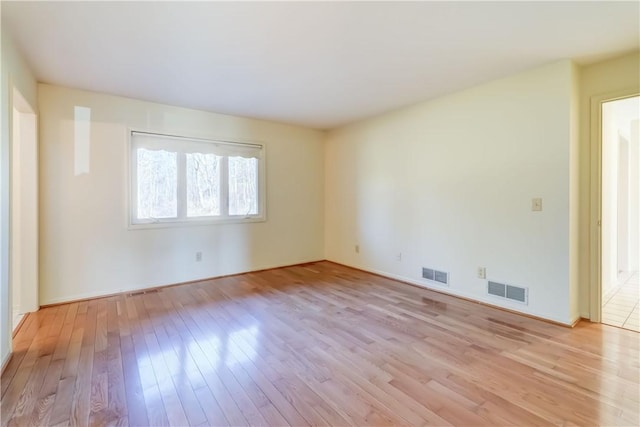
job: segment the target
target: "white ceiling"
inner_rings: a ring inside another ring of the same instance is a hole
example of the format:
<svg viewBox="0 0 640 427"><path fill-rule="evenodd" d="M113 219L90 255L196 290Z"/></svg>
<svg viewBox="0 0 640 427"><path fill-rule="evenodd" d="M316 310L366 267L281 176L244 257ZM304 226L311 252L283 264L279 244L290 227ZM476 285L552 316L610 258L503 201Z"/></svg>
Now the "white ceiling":
<svg viewBox="0 0 640 427"><path fill-rule="evenodd" d="M276 2L272 3L222 2L100 2L1 2L2 20L29 62L39 81L209 111L273 120L326 129L438 96L559 59L570 58L585 63L640 48L640 2L405 2Z"/></svg>

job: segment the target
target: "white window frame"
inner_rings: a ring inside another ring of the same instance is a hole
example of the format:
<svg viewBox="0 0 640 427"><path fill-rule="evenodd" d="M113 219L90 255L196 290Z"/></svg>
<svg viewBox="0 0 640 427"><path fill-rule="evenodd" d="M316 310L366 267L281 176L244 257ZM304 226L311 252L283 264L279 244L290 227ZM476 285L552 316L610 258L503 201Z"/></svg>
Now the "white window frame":
<svg viewBox="0 0 640 427"><path fill-rule="evenodd" d="M127 151L129 162L127 171L128 177L128 198L127 205L128 229L162 228L198 225L262 222L266 220L266 179L265 166L266 148L262 143L233 141L192 137L131 129L129 129ZM223 156L221 167L220 187L221 195L220 205L221 215L211 216L187 217L186 194L186 151L178 151L177 178L177 218L159 218L137 219L137 156L136 149L147 144L138 145L134 140L135 134L157 138L165 138L173 143L183 141L187 144L192 143L203 144L214 144L219 147L227 147L231 150L238 149L248 149L259 150L257 178L258 199L257 203L258 213L253 215L228 215L229 204L228 191L228 156Z"/></svg>

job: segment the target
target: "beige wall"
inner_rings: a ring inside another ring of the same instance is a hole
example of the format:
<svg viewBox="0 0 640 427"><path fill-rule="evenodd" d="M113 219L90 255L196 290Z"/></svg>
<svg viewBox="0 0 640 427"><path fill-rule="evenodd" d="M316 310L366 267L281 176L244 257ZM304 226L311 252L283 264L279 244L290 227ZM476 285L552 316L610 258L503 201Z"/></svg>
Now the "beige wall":
<svg viewBox="0 0 640 427"><path fill-rule="evenodd" d="M579 227L580 207L580 136L579 132L580 128L579 120L580 112L580 69L576 64L572 64L572 70L570 116L570 146L569 175L570 185L569 196L570 216L569 220L570 234L569 242L570 278L569 282L570 302L570 318L574 320L580 318L580 309L579 305L580 297L579 271L580 233Z"/></svg>
<svg viewBox="0 0 640 427"><path fill-rule="evenodd" d="M41 192L40 205L41 303L46 304L105 294L323 259L324 195L323 132L270 122L228 116L47 85L39 85ZM127 230L127 161L129 128L173 134L264 143L266 148L267 222ZM74 106L91 108L90 173L76 176L74 170ZM202 262L195 262L196 251L204 253Z"/></svg>
<svg viewBox="0 0 640 427"><path fill-rule="evenodd" d="M577 216L577 183L577 70L569 60L552 64L331 131L327 139L325 155L325 246L328 259L444 291L565 323L572 323L577 317L577 284L577 233L571 226L571 219ZM487 296L485 280L477 279L477 267L485 267L488 279L529 288L529 305L524 305ZM440 288L420 278L423 265L450 272L451 287ZM531 212L531 200L534 196L543 198L543 212ZM353 249L359 244L359 254Z"/></svg>
<svg viewBox="0 0 640 427"><path fill-rule="evenodd" d="M6 361L11 349L11 297L9 287L9 236L10 214L10 177L11 139L13 108L12 96L14 88L18 90L35 112L37 101L37 86L36 81L30 69L15 47L12 41L2 26L1 39L1 46L0 119L1 123L0 146L1 155L0 172L0 309L0 365Z"/></svg>
<svg viewBox="0 0 640 427"><path fill-rule="evenodd" d="M591 155L592 131L591 102L592 98L615 94L619 96L624 93L628 95L640 93L640 53L636 52L621 57L584 67L581 71L580 92L580 216L579 224L580 248L579 256L580 310L581 316L587 318L591 316L590 300L591 293L590 289L593 278L595 260L591 260L591 248L595 245L594 234L597 229L597 218L594 211L596 207L592 205L592 190L591 183L596 177Z"/></svg>

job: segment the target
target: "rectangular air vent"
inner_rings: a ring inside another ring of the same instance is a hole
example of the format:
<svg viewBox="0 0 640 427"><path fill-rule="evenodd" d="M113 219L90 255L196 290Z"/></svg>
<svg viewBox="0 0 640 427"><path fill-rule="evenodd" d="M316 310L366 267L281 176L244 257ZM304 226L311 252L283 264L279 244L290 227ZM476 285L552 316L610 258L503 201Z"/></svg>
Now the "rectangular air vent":
<svg viewBox="0 0 640 427"><path fill-rule="evenodd" d="M433 269L423 268L422 271L422 277L429 280L434 280L435 278L435 274Z"/></svg>
<svg viewBox="0 0 640 427"><path fill-rule="evenodd" d="M526 288L519 287L508 285L507 288L506 298L524 303L528 302L527 301L527 292Z"/></svg>
<svg viewBox="0 0 640 427"><path fill-rule="evenodd" d="M487 287L487 291L489 295L491 295L511 300L526 304L528 304L528 288L514 286L491 281L488 281Z"/></svg>
<svg viewBox="0 0 640 427"><path fill-rule="evenodd" d="M501 297L506 297L506 285L500 283L489 281L488 284L488 294L493 295Z"/></svg>
<svg viewBox="0 0 640 427"><path fill-rule="evenodd" d="M439 271L435 271L435 281L445 284L448 284L448 273Z"/></svg>
<svg viewBox="0 0 640 427"><path fill-rule="evenodd" d="M160 290L156 289L148 289L150 290L145 290L135 291L128 293L127 296L134 296L152 293L156 293Z"/></svg>
<svg viewBox="0 0 640 427"><path fill-rule="evenodd" d="M422 267L422 277L430 281L436 282L439 284L449 285L449 273L428 268Z"/></svg>

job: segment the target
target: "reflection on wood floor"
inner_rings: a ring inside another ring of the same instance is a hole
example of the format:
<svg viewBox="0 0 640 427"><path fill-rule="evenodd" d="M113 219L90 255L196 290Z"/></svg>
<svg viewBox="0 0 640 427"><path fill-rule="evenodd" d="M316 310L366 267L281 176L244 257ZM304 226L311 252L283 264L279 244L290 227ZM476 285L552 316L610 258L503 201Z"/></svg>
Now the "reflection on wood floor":
<svg viewBox="0 0 640 427"><path fill-rule="evenodd" d="M273 425L529 425L570 424L639 425L639 333L583 321L574 330L512 314L326 262L321 262L172 287L139 295L124 295L50 307L29 316L14 339L14 355L2 375L2 425Z"/></svg>

